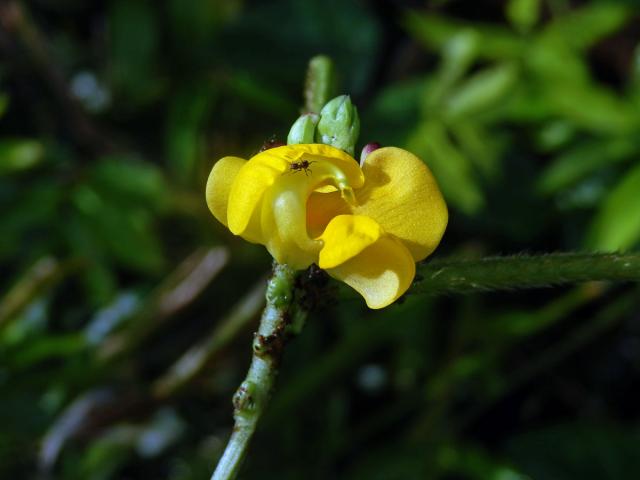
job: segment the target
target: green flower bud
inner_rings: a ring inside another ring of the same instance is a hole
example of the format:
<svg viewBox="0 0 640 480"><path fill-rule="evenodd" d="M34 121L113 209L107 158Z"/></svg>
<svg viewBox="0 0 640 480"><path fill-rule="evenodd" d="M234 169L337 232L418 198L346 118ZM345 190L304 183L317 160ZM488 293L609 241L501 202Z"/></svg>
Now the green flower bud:
<svg viewBox="0 0 640 480"><path fill-rule="evenodd" d="M353 156L360 128L360 123L357 109L352 103L349 96L343 95L330 100L322 109L320 113L320 119L316 131L316 142L330 145L343 150Z"/></svg>
<svg viewBox="0 0 640 480"><path fill-rule="evenodd" d="M287 139L287 145L298 144L309 144L314 143L315 131L320 118L317 114L308 113L302 115L295 121L290 130Z"/></svg>

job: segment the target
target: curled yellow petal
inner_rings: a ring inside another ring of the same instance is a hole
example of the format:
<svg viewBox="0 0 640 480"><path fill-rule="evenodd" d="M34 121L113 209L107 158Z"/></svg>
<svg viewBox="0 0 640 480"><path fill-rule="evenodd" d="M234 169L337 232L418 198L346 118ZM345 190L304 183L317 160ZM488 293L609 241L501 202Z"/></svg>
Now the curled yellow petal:
<svg viewBox="0 0 640 480"><path fill-rule="evenodd" d="M357 255L365 249L377 241L383 233L378 223L366 216L348 215L340 215L335 217L330 221L320 239L325 243L319 255L319 267L325 269L336 267L344 263Z"/></svg>
<svg viewBox="0 0 640 480"><path fill-rule="evenodd" d="M214 165L209 175L206 187L206 201L209 208L216 219L226 226L228 225L227 218L227 211L229 200L229 196L233 182L241 168L246 162L243 158L228 156L217 161Z"/></svg>
<svg viewBox="0 0 640 480"><path fill-rule="evenodd" d="M378 309L388 306L404 294L411 284L415 275L415 264L411 253L399 240L387 235L382 235L377 241L366 248L357 255L339 266L326 269L327 273L333 277L348 284L363 296L369 308Z"/></svg>
<svg viewBox="0 0 640 480"><path fill-rule="evenodd" d="M245 163L239 171L234 180L230 190L227 216L229 229L236 235L243 235L247 229L258 208L266 190L272 185L279 176L281 171L268 165L252 161L257 157L253 157L252 159Z"/></svg>
<svg viewBox="0 0 640 480"><path fill-rule="evenodd" d="M229 229L236 235L243 235L260 204L266 191L281 177L296 175L296 179L312 174L319 169L323 170L323 182L318 183L315 188L339 189L345 198L353 199L353 188L360 188L364 182L364 176L357 162L347 154L336 148L326 145L316 144L283 146L266 150L254 156L238 171L230 191L227 216Z"/></svg>
<svg viewBox="0 0 640 480"><path fill-rule="evenodd" d="M412 153L396 147L386 147L375 150L367 156L362 168L366 179L365 186L356 192L358 205L353 208L353 213L368 216L377 221L385 231L400 239L409 250L415 261L422 260L436 248L442 237L448 221L447 207L433 175L424 163Z"/></svg>

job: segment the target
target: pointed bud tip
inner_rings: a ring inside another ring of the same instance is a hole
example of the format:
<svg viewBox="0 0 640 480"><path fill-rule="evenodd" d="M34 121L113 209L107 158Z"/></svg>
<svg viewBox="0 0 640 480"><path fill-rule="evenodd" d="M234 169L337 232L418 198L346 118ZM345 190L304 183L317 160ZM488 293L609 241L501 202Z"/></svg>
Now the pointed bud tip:
<svg viewBox="0 0 640 480"><path fill-rule="evenodd" d="M381 144L377 142L371 142L366 144L363 148L361 152L360 159L360 164L361 168L363 166L366 159L369 154L378 149L381 148Z"/></svg>

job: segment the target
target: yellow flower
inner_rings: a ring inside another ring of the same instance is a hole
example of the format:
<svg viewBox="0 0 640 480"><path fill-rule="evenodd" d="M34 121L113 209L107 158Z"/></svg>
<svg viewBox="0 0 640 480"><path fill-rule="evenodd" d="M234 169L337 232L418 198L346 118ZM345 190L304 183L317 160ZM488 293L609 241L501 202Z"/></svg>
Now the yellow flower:
<svg viewBox="0 0 640 480"><path fill-rule="evenodd" d="M215 164L209 176L206 192L207 203L214 216L234 233L251 242L263 244L277 261L297 269L303 269L314 263L334 277L348 284L361 294L370 308L382 308L392 303L408 289L415 275L415 263L425 258L437 247L446 227L448 216L446 205L433 176L424 163L410 152L394 147L381 148L368 155L362 167L350 156L337 148L321 144L300 144L273 148L257 154L248 161L235 157L224 157Z"/></svg>

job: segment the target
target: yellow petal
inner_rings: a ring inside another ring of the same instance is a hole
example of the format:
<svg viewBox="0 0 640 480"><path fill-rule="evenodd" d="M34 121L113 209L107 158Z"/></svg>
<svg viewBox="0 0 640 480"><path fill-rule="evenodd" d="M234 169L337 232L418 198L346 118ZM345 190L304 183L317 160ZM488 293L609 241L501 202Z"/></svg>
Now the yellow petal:
<svg viewBox="0 0 640 480"><path fill-rule="evenodd" d="M409 250L415 261L421 260L430 254L438 245L446 227L448 219L447 207L433 175L424 163L412 153L396 147L387 147L376 150L368 155L362 168L366 179L365 186L356 192L358 205L353 208L353 213L371 217L381 225L385 232L392 234L403 242Z"/></svg>
<svg viewBox="0 0 640 480"><path fill-rule="evenodd" d="M228 226L227 217L227 211L230 191L232 184L241 168L246 162L245 160L237 157L228 156L221 159L215 163L209 175L206 187L206 199L208 207L216 219L224 225Z"/></svg>
<svg viewBox="0 0 640 480"><path fill-rule="evenodd" d="M377 241L383 233L378 223L366 216L348 215L339 215L330 221L326 229L320 238L324 243L322 250L320 251L318 264L320 268L327 269L339 266L357 255L365 249Z"/></svg>
<svg viewBox="0 0 640 480"><path fill-rule="evenodd" d="M269 165L259 162L252 161L257 157L253 157L240 168L230 189L228 208L227 214L228 222L228 226L232 233L239 235L243 235L247 229L252 219L259 210L259 205L265 192L275 181L280 176L281 171Z"/></svg>
<svg viewBox="0 0 640 480"><path fill-rule="evenodd" d="M329 275L348 284L363 296L369 308L376 309L385 307L397 300L409 287L415 275L415 265L412 255L402 242L390 236L383 235L378 240L351 259L340 265L326 270Z"/></svg>

